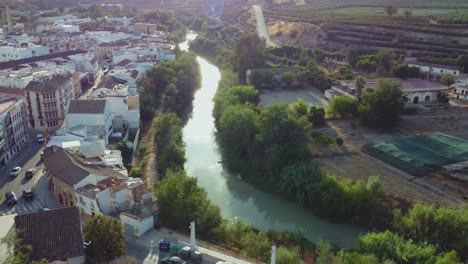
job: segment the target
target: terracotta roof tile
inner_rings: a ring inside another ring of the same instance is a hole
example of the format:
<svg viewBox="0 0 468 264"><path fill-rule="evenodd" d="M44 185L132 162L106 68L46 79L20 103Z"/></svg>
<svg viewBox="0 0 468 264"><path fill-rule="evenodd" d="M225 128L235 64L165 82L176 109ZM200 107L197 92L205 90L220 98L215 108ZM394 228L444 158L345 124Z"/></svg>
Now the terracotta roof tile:
<svg viewBox="0 0 468 264"><path fill-rule="evenodd" d="M103 114L105 110L106 104L106 100L71 100L69 105L68 112L70 114Z"/></svg>
<svg viewBox="0 0 468 264"><path fill-rule="evenodd" d="M21 240L24 245L31 245L32 249L30 255L31 261L37 261L44 258L49 262L62 260L65 261L69 258L84 256L84 251L83 238L80 223L79 209L75 207L64 208L16 216L15 219L15 225Z"/></svg>

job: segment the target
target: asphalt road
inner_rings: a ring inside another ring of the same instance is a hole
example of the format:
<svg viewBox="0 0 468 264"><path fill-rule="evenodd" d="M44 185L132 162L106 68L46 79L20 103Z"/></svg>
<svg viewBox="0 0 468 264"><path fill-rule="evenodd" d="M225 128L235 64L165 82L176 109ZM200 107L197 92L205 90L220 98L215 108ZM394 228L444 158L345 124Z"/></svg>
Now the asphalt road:
<svg viewBox="0 0 468 264"><path fill-rule="evenodd" d="M0 204L0 213L5 214L23 214L35 212L46 207L51 209L60 207L49 191L47 185L47 180L43 173L43 164L40 158L40 153L43 148L43 145L35 142L36 134L40 132L31 130L29 133L29 140L26 146L10 160L6 167L0 170L0 193L4 197L5 193L12 190L16 195L18 199L18 203L14 206L10 206L5 203L3 198ZM32 188L35 195L33 199L25 200L22 196L22 190L28 188ZM22 168L20 175L12 179L9 174L12 168L17 166L23 167ZM37 168L36 174L30 179L25 179L25 174L27 170L34 167Z"/></svg>
<svg viewBox="0 0 468 264"><path fill-rule="evenodd" d="M277 44L272 41L271 40L265 22L263 12L261 7L253 4L253 8L255 13L257 24L257 30L259 37L264 38L266 41L266 46L269 47L274 47L278 46Z"/></svg>

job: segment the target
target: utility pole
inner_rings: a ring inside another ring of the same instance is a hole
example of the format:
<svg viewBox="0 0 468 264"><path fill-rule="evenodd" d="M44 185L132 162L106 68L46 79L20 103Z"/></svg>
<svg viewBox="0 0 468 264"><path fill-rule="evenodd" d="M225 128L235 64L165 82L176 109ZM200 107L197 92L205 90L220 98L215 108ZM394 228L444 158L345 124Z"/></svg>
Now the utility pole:
<svg viewBox="0 0 468 264"><path fill-rule="evenodd" d="M191 235L190 239L191 243L190 242L191 252L194 252L196 250L196 246L195 231L195 223L196 222L192 221L190 227L191 231Z"/></svg>
<svg viewBox="0 0 468 264"><path fill-rule="evenodd" d="M276 245L273 245L271 251L271 264L276 264Z"/></svg>

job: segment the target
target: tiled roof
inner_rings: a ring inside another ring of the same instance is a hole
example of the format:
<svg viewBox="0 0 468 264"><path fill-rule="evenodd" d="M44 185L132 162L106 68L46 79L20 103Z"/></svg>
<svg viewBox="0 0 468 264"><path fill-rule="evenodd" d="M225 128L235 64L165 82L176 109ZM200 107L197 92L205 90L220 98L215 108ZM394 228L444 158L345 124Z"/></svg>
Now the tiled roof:
<svg viewBox="0 0 468 264"><path fill-rule="evenodd" d="M125 59L123 60L117 64L115 65L118 66L125 66L130 63L131 63L131 61L127 59Z"/></svg>
<svg viewBox="0 0 468 264"><path fill-rule="evenodd" d="M15 88L6 87L0 86L0 94L12 95L16 95L23 96L24 94L23 89Z"/></svg>
<svg viewBox="0 0 468 264"><path fill-rule="evenodd" d="M59 179L65 183L71 186L78 183L84 179L90 174L121 178L125 176L117 171L107 167L94 165L86 165L81 163L76 156L61 148L53 146L45 149L44 152L44 163L49 174Z"/></svg>
<svg viewBox="0 0 468 264"><path fill-rule="evenodd" d="M69 81L72 76L71 74L62 75L58 74L53 77L53 78L46 82L40 81L32 81L24 88L26 91L45 92L53 92L59 89L68 81Z"/></svg>
<svg viewBox="0 0 468 264"><path fill-rule="evenodd" d="M106 100L71 100L69 105L68 112L70 114L103 114L105 109L106 104Z"/></svg>
<svg viewBox="0 0 468 264"><path fill-rule="evenodd" d="M3 62L0 63L0 70L8 69L16 67L22 64L27 64L45 60L63 57L73 55L87 53L87 51L79 50L72 50L74 51L69 51L61 52L50 54L39 56L23 59L18 60L14 60Z"/></svg>
<svg viewBox="0 0 468 264"><path fill-rule="evenodd" d="M81 231L79 210L76 206L22 215L15 216L15 224L19 237L24 245L31 245L32 249L30 255L31 261L37 261L43 258L50 262L55 261L65 261L69 258L84 256L84 250L83 239Z"/></svg>

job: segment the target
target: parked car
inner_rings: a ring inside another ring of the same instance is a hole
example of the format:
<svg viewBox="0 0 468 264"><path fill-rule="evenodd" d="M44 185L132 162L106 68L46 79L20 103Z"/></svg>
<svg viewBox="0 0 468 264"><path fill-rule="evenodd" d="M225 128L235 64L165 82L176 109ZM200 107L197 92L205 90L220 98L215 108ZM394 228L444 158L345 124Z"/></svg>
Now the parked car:
<svg viewBox="0 0 468 264"><path fill-rule="evenodd" d="M160 264L183 264L187 263L178 257L174 256L173 257L169 257L163 258L160 262Z"/></svg>
<svg viewBox="0 0 468 264"><path fill-rule="evenodd" d="M14 167L10 172L10 177L17 177L20 173L22 169L21 167L17 166L18 167Z"/></svg>
<svg viewBox="0 0 468 264"><path fill-rule="evenodd" d="M37 134L36 137L38 143L44 143L45 142L45 138L44 138L43 134Z"/></svg>
<svg viewBox="0 0 468 264"><path fill-rule="evenodd" d="M44 151L41 151L40 154L40 160L43 160L44 158Z"/></svg>
<svg viewBox="0 0 468 264"><path fill-rule="evenodd" d="M37 170L36 168L31 168L27 170L25 176L27 178L31 178L36 174Z"/></svg>
<svg viewBox="0 0 468 264"><path fill-rule="evenodd" d="M17 198L13 191L12 193L11 191L5 194L5 200L8 206L9 205L13 205L17 203Z"/></svg>
<svg viewBox="0 0 468 264"><path fill-rule="evenodd" d="M26 188L28 189L25 189L22 191L23 195L24 198L27 199L32 199L34 196L33 190L30 188Z"/></svg>

